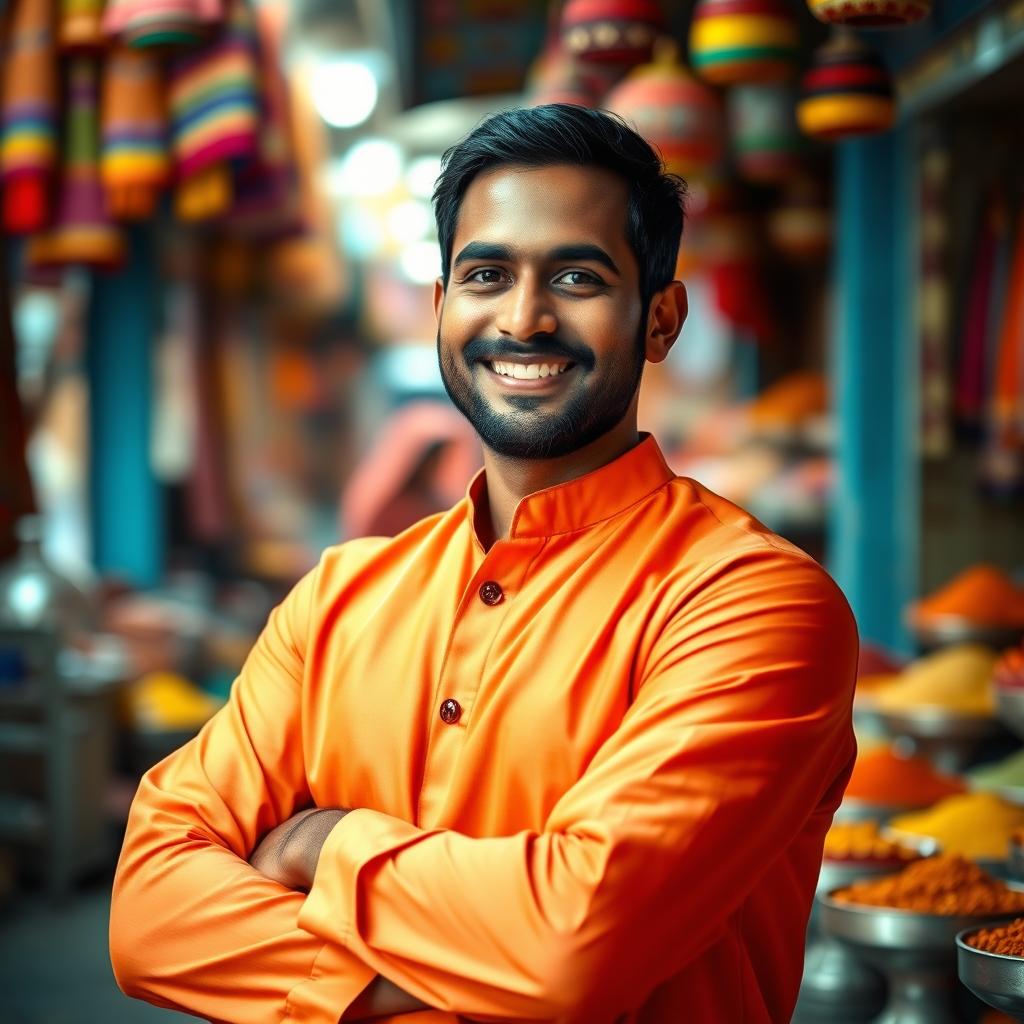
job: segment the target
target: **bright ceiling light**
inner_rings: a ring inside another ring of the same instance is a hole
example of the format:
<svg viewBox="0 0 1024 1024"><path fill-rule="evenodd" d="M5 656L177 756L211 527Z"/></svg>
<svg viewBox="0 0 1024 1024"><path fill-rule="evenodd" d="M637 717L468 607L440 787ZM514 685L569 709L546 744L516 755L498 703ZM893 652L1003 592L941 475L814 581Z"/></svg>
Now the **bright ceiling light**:
<svg viewBox="0 0 1024 1024"><path fill-rule="evenodd" d="M441 158L437 156L421 156L411 161L406 173L406 184L413 195L422 198L431 198L436 181L441 171Z"/></svg>
<svg viewBox="0 0 1024 1024"><path fill-rule="evenodd" d="M318 63L313 71L311 85L313 103L320 116L330 125L340 128L352 128L366 121L376 106L379 93L378 80L370 66L363 60L355 58L332 58Z"/></svg>
<svg viewBox="0 0 1024 1024"><path fill-rule="evenodd" d="M437 243L430 241L419 241L406 246L402 251L399 257L399 266L406 279L415 284L431 284L441 273L440 251Z"/></svg>
<svg viewBox="0 0 1024 1024"><path fill-rule="evenodd" d="M349 149L335 171L330 174L333 194L350 197L365 197L385 194L393 189L401 179L403 158L402 153L397 145L387 140L378 138L367 138L358 142Z"/></svg>

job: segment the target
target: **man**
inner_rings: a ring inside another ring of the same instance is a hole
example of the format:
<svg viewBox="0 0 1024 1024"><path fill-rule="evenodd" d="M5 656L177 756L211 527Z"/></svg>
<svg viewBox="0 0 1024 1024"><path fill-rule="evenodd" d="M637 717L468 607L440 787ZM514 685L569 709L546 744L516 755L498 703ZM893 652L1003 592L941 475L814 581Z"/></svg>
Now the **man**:
<svg viewBox="0 0 1024 1024"><path fill-rule="evenodd" d="M218 1020L331 1022L421 1012L422 1020L739 1023L788 1022L801 976L805 927L826 832L855 754L850 715L857 642L851 615L838 589L813 561L734 506L668 469L653 438L636 431L637 391L644 363L664 360L686 317L685 288L672 278L682 222L680 181L665 175L651 148L619 121L598 111L557 105L495 115L449 153L434 196L444 268L435 290L439 358L448 393L485 443L485 465L462 502L391 539L362 539L332 548L273 613L223 709L194 741L146 774L134 805L114 890L110 942L117 980L128 994Z"/></svg>

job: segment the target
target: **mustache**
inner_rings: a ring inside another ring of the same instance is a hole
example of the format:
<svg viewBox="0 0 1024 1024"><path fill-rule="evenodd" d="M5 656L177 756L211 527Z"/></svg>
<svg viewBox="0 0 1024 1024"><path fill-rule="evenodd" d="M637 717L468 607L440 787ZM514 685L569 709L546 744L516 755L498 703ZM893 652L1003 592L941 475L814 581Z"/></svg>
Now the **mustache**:
<svg viewBox="0 0 1024 1024"><path fill-rule="evenodd" d="M505 339L474 338L462 350L463 359L468 363L499 360L507 356L512 358L533 357L539 359L546 357L559 357L580 365L585 369L593 369L595 361L592 351L583 345L569 341L556 335L536 335L531 341L535 344L528 345Z"/></svg>

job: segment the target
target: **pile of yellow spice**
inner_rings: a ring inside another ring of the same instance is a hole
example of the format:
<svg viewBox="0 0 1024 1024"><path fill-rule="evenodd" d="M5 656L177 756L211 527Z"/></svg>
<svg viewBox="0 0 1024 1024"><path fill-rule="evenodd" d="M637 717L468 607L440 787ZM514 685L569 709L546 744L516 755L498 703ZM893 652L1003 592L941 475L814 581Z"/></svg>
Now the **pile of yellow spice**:
<svg viewBox="0 0 1024 1024"><path fill-rule="evenodd" d="M872 689L870 694L872 703L879 710L900 713L929 709L967 716L990 717L996 713L994 674L997 654L980 644L961 644L942 649L913 663L889 681Z"/></svg>
<svg viewBox="0 0 1024 1024"><path fill-rule="evenodd" d="M893 830L933 838L943 851L978 860L1001 860L1007 856L1010 840L1015 831L1024 827L1024 808L1007 802L993 793L975 792L950 797L923 811L901 815L892 819L889 824Z"/></svg>

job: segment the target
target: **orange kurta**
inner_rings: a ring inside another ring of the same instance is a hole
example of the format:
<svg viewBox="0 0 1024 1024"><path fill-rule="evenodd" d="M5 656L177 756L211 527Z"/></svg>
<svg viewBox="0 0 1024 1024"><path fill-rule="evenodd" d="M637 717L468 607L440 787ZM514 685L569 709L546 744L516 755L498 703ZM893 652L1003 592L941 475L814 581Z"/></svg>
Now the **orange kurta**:
<svg viewBox="0 0 1024 1024"><path fill-rule="evenodd" d="M136 798L114 888L110 942L116 975L127 993L217 1020L334 1022L378 972L440 1011L414 1018L604 1022L743 1024L789 1021L801 974L805 928L825 835L855 757L850 715L858 643L852 617L837 587L814 561L727 502L668 469L652 437L596 472L524 498L507 537L484 551L473 528L486 477L478 474L463 502L391 539L363 539L332 547L273 613L222 710L194 740L146 774ZM311 803L356 808L329 835L308 897L259 876L245 859L269 828Z"/></svg>

